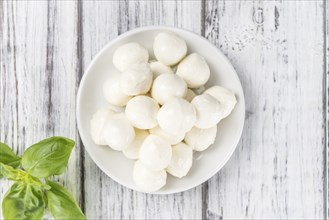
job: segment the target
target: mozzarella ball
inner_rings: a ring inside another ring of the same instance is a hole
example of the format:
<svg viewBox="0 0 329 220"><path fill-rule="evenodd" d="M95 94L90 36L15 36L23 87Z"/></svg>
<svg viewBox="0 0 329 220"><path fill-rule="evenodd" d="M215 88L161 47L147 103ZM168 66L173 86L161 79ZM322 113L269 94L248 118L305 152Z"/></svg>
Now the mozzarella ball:
<svg viewBox="0 0 329 220"><path fill-rule="evenodd" d="M185 81L175 74L164 74L159 76L154 80L151 92L153 98L155 99L162 105L167 102L171 99L175 97L179 97L182 98L186 96L187 90L187 85Z"/></svg>
<svg viewBox="0 0 329 220"><path fill-rule="evenodd" d="M104 127L103 133L106 144L110 146L113 149L119 151L126 149L133 141L135 137L135 133L134 129L124 115L125 114L119 113L121 114L115 114L110 117L107 121L105 126Z"/></svg>
<svg viewBox="0 0 329 220"><path fill-rule="evenodd" d="M196 95L193 90L189 89L187 89L187 92L185 98L188 102L191 102Z"/></svg>
<svg viewBox="0 0 329 220"><path fill-rule="evenodd" d="M131 96L129 96L123 93L120 88L120 76L116 74L117 75L113 75L107 80L106 80L103 86L103 94L106 100L111 104L117 106L124 106L131 98Z"/></svg>
<svg viewBox="0 0 329 220"><path fill-rule="evenodd" d="M187 46L185 41L179 36L173 33L163 32L161 32L155 37L153 47L154 53L156 58L162 63L168 66L170 66L174 65L180 61L180 60L186 56L187 50Z"/></svg>
<svg viewBox="0 0 329 220"><path fill-rule="evenodd" d="M127 43L117 48L113 56L113 63L116 68L121 71L125 71L126 70L132 65L136 63L145 62L147 62L149 58L149 54L147 50L139 44L137 43Z"/></svg>
<svg viewBox="0 0 329 220"><path fill-rule="evenodd" d="M154 134L164 139L170 143L172 145L173 145L177 144L183 140L185 136L185 132L175 133L177 134L171 134L162 130L159 126L156 127L151 129L148 131L152 134Z"/></svg>
<svg viewBox="0 0 329 220"><path fill-rule="evenodd" d="M160 62L156 61L152 62L150 62L150 67L153 74L153 77L154 79L160 75L165 74L174 74L174 73L171 68L165 65Z"/></svg>
<svg viewBox="0 0 329 220"><path fill-rule="evenodd" d="M192 104L191 104L184 99L180 98L174 98L167 102L160 108L160 109L157 117L159 125L164 131L173 135L180 133L184 133L190 130L193 126L196 120L196 112Z"/></svg>
<svg viewBox="0 0 329 220"><path fill-rule="evenodd" d="M197 118L194 126L202 129L206 129L214 126L223 118L225 109L223 105L217 100L213 97L207 94L204 94L197 96L193 99L191 103L193 104L196 110L196 111Z"/></svg>
<svg viewBox="0 0 329 220"><path fill-rule="evenodd" d="M132 65L132 66L122 73L120 80L120 87L122 92L127 95L135 95L144 94L148 92L150 90L152 83L153 76L148 63L139 63Z"/></svg>
<svg viewBox="0 0 329 220"><path fill-rule="evenodd" d="M225 108L224 117L226 117L231 113L235 106L237 102L236 98L233 92L223 87L219 86L215 86L208 88L204 93L212 96L216 99L222 104L223 104Z"/></svg>
<svg viewBox="0 0 329 220"><path fill-rule="evenodd" d="M204 58L200 55L196 53L193 53L188 56L181 62L179 64L177 68L176 74L183 78L186 81L189 88L197 88L203 86L209 79L210 75L210 71L209 67Z"/></svg>
<svg viewBox="0 0 329 220"><path fill-rule="evenodd" d="M158 136L152 134L145 138L145 139L141 147L139 156L141 163L150 170L155 171L159 171L167 167L168 166L171 159L172 154L172 150L171 146L167 141L162 138Z"/></svg>
<svg viewBox="0 0 329 220"><path fill-rule="evenodd" d="M184 140L193 150L200 151L206 150L207 148L215 142L215 140L217 133L217 125L214 126L207 129L200 129L196 127L194 127L188 132L187 132Z"/></svg>
<svg viewBox="0 0 329 220"><path fill-rule="evenodd" d="M90 130L92 139L96 145L106 145L103 134L103 129L108 119L114 114L115 114L112 110L103 108L95 112L90 122Z"/></svg>
<svg viewBox="0 0 329 220"><path fill-rule="evenodd" d="M137 96L133 98L127 103L127 105L125 110L125 114L127 118L134 127L141 129L150 129L156 126L157 126L157 114L159 110L159 106L158 104L154 99L147 96Z"/></svg>
<svg viewBox="0 0 329 220"><path fill-rule="evenodd" d="M186 176L190 169L192 165L193 155L193 151L191 147L186 144L182 142L172 147L172 157L169 166L166 168L167 172L176 177L182 178L182 177Z"/></svg>
<svg viewBox="0 0 329 220"><path fill-rule="evenodd" d="M145 139L149 134L146 130L135 129L135 138L131 144L127 148L123 150L123 154L129 159L138 159L139 157L139 153L141 146Z"/></svg>
<svg viewBox="0 0 329 220"><path fill-rule="evenodd" d="M133 174L133 180L137 187L146 192L153 192L158 190L163 187L166 183L167 174L165 170L156 171L152 171L146 168L140 161L136 161L134 165Z"/></svg>

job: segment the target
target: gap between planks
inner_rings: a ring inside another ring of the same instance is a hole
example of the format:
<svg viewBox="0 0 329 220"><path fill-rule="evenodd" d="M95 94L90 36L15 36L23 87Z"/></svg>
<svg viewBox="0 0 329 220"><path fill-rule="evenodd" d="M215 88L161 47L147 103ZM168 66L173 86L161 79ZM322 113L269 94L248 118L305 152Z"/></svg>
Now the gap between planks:
<svg viewBox="0 0 329 220"><path fill-rule="evenodd" d="M325 146L324 153L324 164L325 162L324 167L325 168L324 173L325 178L324 189L324 199L325 203L324 206L325 208L324 213L327 219L329 219L329 206L328 208L329 200L329 193L328 195L329 187L328 181L329 171L328 161L329 147L329 135L328 131L329 123L329 99L328 95L329 91L329 74L328 70L329 60L328 47L329 43L328 39L329 37L328 22L329 17L328 16L328 9L329 5L327 2L327 0L323 0L324 4L323 9L323 16L324 46L323 50L324 56L324 72L323 89L324 95L323 93L324 98L323 102L323 112L325 121L325 125L324 131L325 129L324 142Z"/></svg>
<svg viewBox="0 0 329 220"><path fill-rule="evenodd" d="M77 17L78 15L77 24L77 31L78 33L77 38L78 36L77 42L77 46L78 66L78 71L77 84L76 88L78 89L84 71L83 62L83 21L82 23L83 14L82 16L83 10L83 2L81 1L77 1ZM83 149L81 150L80 151L80 161L81 159L80 165L81 163L80 170L80 191L81 193L80 198L81 208L84 213L85 213L85 192L84 194L85 188L85 150ZM84 146L81 139L79 134L76 136L78 136L79 146L84 149Z"/></svg>

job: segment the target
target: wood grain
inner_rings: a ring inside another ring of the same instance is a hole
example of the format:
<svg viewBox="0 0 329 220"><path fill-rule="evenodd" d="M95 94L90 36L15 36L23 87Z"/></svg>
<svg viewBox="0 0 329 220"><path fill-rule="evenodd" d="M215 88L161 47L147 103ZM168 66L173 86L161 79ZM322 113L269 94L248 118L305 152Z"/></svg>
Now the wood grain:
<svg viewBox="0 0 329 220"><path fill-rule="evenodd" d="M0 89L1 93L0 108L0 140L10 145L20 155L30 145L44 138L55 135L60 135L79 140L76 127L75 110L76 91L78 84L79 62L77 50L77 4L73 2L61 2L31 1L27 2L1 1L0 6ZM56 178L66 186L79 201L82 194L80 190L80 146L78 143L71 156L66 174ZM9 186L9 183L1 179L1 199Z"/></svg>
<svg viewBox="0 0 329 220"><path fill-rule="evenodd" d="M329 129L328 131L329 125L329 15L329 5L327 1L324 1L324 16L326 20L324 24L324 34L326 38L325 40L323 50L324 48L324 55L326 59L326 62L324 66L325 69L324 76L325 74L324 85L325 90L324 95L324 104L323 102L324 108L324 117L326 117L325 131L326 135L325 137L326 155L326 189L325 196L327 200L325 205L326 211L326 216L328 220L329 218L329 205L328 207L329 201L329 178L328 180L329 174L329 168L328 164L329 158Z"/></svg>
<svg viewBox="0 0 329 220"><path fill-rule="evenodd" d="M109 2L99 2L95 4L91 2L84 2L83 7L83 38L84 70L89 63L94 55L107 43L118 35L136 27L151 25L168 25L185 27L199 33L201 32L200 2L196 1L172 1L168 2L134 1L111 1ZM202 199L201 186L183 193L165 196L149 195L135 192L120 185L112 180L99 170L91 159L86 154L85 165L85 189L86 213L89 218L94 219L200 219L202 216Z"/></svg>
<svg viewBox="0 0 329 220"><path fill-rule="evenodd" d="M207 1L205 34L207 38L217 45L230 59L238 73L243 85L246 99L247 116L242 139L235 153L227 165L213 178L209 182L209 192L207 217L211 219L321 219L325 218L326 191L325 174L325 115L323 111L325 89L323 83L325 62L323 52L324 40L324 3L319 1L315 2L281 2Z"/></svg>
<svg viewBox="0 0 329 220"><path fill-rule="evenodd" d="M77 146L72 154L67 172L57 179L67 187L77 199L90 219L288 219L322 219L328 216L328 172L327 159L329 115L328 87L329 83L328 3L324 1L224 1L208 0L126 1L30 1L26 2L0 1L0 140L9 144L20 155L27 147L43 138L54 135L62 135L77 140ZM88 156L79 140L75 117L76 91L83 72L100 49L111 40L128 30L148 25L169 25L185 28L205 36L226 54L238 72L245 92L247 113L243 135L235 154L224 168L208 182L187 192L165 196L148 195L132 191L118 184L105 175ZM1 199L11 183L0 180L0 197Z"/></svg>

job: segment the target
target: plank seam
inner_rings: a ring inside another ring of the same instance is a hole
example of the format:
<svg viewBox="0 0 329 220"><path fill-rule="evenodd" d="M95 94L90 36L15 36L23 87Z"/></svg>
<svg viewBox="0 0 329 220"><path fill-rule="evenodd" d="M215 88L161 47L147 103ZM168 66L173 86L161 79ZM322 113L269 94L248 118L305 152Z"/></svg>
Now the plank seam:
<svg viewBox="0 0 329 220"><path fill-rule="evenodd" d="M54 109L53 96L54 72L54 39L55 27L56 9L57 11L56 5L53 4L53 2L48 2L47 7L47 33L46 38L47 36L46 55L46 63L47 83L46 81L47 86L48 94L47 92L48 97L47 102L47 110L48 120L46 128L47 128L46 131L47 135L52 134L53 136L54 132L54 126L52 122L53 122L54 118L53 113ZM53 14L51 14L51 13L53 9ZM51 19L53 16L53 22Z"/></svg>
<svg viewBox="0 0 329 220"><path fill-rule="evenodd" d="M324 38L324 75L323 86L324 94L323 111L325 123L324 130L325 133L324 138L325 147L324 152L325 153L324 158L324 190L324 197L325 195L324 202L324 214L326 219L328 219L329 217L328 202L329 204L328 185L328 177L329 173L328 160L328 146L329 148L328 141L329 139L327 135L329 135L328 132L328 107L329 103L328 96L328 84L329 76L327 72L328 71L327 66L329 61L327 51L328 40L327 37L328 32L327 31L327 4L326 0L324 0L324 2L323 9L324 7L323 16L323 26Z"/></svg>
<svg viewBox="0 0 329 220"><path fill-rule="evenodd" d="M205 24L206 24L205 20L206 12L205 14L206 8L205 10L206 5L205 0L201 0L201 34L204 38L205 36Z"/></svg>
<svg viewBox="0 0 329 220"><path fill-rule="evenodd" d="M83 14L82 16L83 10L83 6L81 1L77 1L77 37L78 35L77 44L77 49L78 63L79 61L78 68L78 74L77 81L78 79L77 89L78 87L83 74L83 49L82 51L83 45L83 26L82 22ZM81 208L84 213L85 213L85 157L82 140L81 139L79 134L78 136L80 150L79 154L80 158L80 198Z"/></svg>
<svg viewBox="0 0 329 220"><path fill-rule="evenodd" d="M209 185L207 180L206 182L202 184L201 192L202 200L202 211L201 209L202 218L203 220L208 219L207 212L208 212L209 190ZM201 0L201 34L204 38L205 36L206 18L206 0Z"/></svg>
<svg viewBox="0 0 329 220"><path fill-rule="evenodd" d="M208 210L208 201L209 185L207 180L206 182L202 184L201 192L202 194L202 218L203 220L208 219L208 214L207 216Z"/></svg>

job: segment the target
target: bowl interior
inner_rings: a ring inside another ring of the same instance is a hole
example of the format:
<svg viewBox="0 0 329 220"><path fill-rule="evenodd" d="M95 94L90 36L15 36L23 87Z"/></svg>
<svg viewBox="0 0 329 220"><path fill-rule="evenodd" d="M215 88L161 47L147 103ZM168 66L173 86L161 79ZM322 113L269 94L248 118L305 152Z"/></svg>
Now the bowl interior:
<svg viewBox="0 0 329 220"><path fill-rule="evenodd" d="M160 190L155 194L166 194L180 192L194 187L207 180L220 170L228 160L234 151L237 145L242 132L244 122L245 110L245 106L243 92L240 82L235 71L227 59L218 49L205 39L191 32L180 29L164 27L147 27L133 30L122 35L109 43L93 60L84 75L79 87L77 109L77 115L78 127L83 144L93 160L106 174L119 183L129 188L140 191L133 183L132 174L133 165L135 161L125 158L121 152L114 151L108 147L95 145L92 140L90 134L90 120L94 112L99 108L109 106L103 97L102 92L103 83L110 75L118 72L114 67L112 63L112 57L114 52L117 47L128 42L138 42L149 50L150 55L150 59L154 59L152 47L154 37L160 32L165 31L172 31L184 38L188 46L188 53L196 52L202 55L208 63L211 71L211 76L209 81L206 86L217 85L223 86L230 89L235 92L238 102L231 115L220 122L218 126L218 131L216 142L205 151L194 153L193 165L190 171L186 177L180 179L168 175L167 185Z"/></svg>

